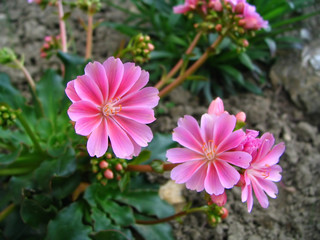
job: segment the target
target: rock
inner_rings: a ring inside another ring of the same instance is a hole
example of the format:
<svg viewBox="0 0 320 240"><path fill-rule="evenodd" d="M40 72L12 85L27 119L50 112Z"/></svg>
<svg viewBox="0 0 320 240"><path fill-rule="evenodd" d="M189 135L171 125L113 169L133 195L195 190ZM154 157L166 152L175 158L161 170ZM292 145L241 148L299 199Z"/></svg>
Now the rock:
<svg viewBox="0 0 320 240"><path fill-rule="evenodd" d="M299 122L295 130L298 135L300 140L307 142L312 142L315 140L317 133L317 128L310 125L309 123L305 122Z"/></svg>

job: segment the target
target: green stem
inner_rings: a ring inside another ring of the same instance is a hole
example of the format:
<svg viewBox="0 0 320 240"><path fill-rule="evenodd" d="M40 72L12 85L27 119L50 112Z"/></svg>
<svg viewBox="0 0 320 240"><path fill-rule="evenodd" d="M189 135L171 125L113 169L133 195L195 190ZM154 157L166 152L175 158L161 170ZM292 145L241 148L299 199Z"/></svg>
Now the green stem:
<svg viewBox="0 0 320 240"><path fill-rule="evenodd" d="M13 204L11 204L5 208L5 209L0 212L0 222L4 220L14 209L15 208L15 204L11 203Z"/></svg>
<svg viewBox="0 0 320 240"><path fill-rule="evenodd" d="M28 135L33 143L36 150L40 152L42 152L42 150L37 138L35 134L30 127L28 123L24 117L21 113L17 113L17 119L19 120L23 127L25 131Z"/></svg>
<svg viewBox="0 0 320 240"><path fill-rule="evenodd" d="M35 104L36 110L38 116L44 116L44 112L43 107L38 97L37 98L36 90L36 86L34 81L29 72L24 66L18 59L14 58L13 60L14 62L17 66L24 74L27 80L28 84L30 88L31 93Z"/></svg>
<svg viewBox="0 0 320 240"><path fill-rule="evenodd" d="M205 212L208 210L208 206L202 206L204 207L193 208L188 210L182 211L171 216L165 218L153 220L136 220L136 222L137 224L150 225L162 223L170 221L175 219L176 218L186 215L190 213L199 212Z"/></svg>
<svg viewBox="0 0 320 240"><path fill-rule="evenodd" d="M196 71L199 67L203 65L204 63L208 58L210 53L214 51L220 43L221 43L225 36L225 34L223 35L219 35L215 42L209 47L206 50L200 58L192 65L181 75L178 77L170 84L160 91L159 96L162 97L166 95L170 92L175 88L184 82L185 79Z"/></svg>

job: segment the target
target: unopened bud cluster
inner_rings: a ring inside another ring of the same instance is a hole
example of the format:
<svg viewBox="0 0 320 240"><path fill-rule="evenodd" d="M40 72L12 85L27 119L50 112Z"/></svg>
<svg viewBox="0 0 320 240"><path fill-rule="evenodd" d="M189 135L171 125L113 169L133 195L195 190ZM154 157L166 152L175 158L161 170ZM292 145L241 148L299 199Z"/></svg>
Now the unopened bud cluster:
<svg viewBox="0 0 320 240"><path fill-rule="evenodd" d="M44 42L43 47L42 45L40 52L40 56L43 58L47 58L48 60L51 56L56 54L57 52L61 47L61 39L60 35L56 35L58 36L47 36L44 38Z"/></svg>
<svg viewBox="0 0 320 240"><path fill-rule="evenodd" d="M220 207L216 205L209 201L208 203L208 207L207 214L209 224L213 226L214 227L218 224L223 220L227 218L228 216L228 211L226 208L222 207Z"/></svg>
<svg viewBox="0 0 320 240"><path fill-rule="evenodd" d="M3 128L7 128L13 125L17 117L16 112L7 106L3 104L0 104L0 126Z"/></svg>
<svg viewBox="0 0 320 240"><path fill-rule="evenodd" d="M115 179L115 180L119 181L122 177L125 172L124 170L127 166L127 162L123 159L113 158L111 154L107 152L106 157L106 159L98 160L100 159L92 159L91 162L92 166L92 170L96 175L97 180L98 180L104 185L106 185L108 181Z"/></svg>
<svg viewBox="0 0 320 240"><path fill-rule="evenodd" d="M9 64L11 63L17 58L14 52L9 48L5 48L7 47L0 49L0 64Z"/></svg>
<svg viewBox="0 0 320 240"><path fill-rule="evenodd" d="M150 53L154 50L154 46L151 41L150 36L141 34L139 34L132 39L132 44L131 49L132 47L131 53L133 57L133 61L139 64L141 64L148 61L150 58Z"/></svg>
<svg viewBox="0 0 320 240"><path fill-rule="evenodd" d="M82 10L91 14L95 14L97 12L101 9L101 1L99 0L77 0L76 5Z"/></svg>

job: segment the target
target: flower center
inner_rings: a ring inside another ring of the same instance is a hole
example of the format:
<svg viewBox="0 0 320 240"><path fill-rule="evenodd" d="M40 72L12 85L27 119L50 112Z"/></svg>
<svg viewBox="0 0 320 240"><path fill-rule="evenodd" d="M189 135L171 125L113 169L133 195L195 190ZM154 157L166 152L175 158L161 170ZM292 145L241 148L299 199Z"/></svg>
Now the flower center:
<svg viewBox="0 0 320 240"><path fill-rule="evenodd" d="M213 140L209 140L208 143L204 143L202 147L202 151L203 150L205 155L208 160L212 160L215 159L216 155L216 151L217 147L216 144L215 146Z"/></svg>
<svg viewBox="0 0 320 240"><path fill-rule="evenodd" d="M118 113L122 110L122 105L117 105L118 101L119 103L120 98L115 98L117 99L111 99L104 105L102 109L103 115L107 117L108 116L116 115Z"/></svg>

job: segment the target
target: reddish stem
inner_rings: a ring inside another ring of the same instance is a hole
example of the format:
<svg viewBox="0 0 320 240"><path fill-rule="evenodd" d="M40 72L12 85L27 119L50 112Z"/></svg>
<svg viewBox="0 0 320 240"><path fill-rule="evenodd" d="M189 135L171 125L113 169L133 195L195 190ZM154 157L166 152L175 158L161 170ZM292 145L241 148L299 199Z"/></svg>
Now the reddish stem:
<svg viewBox="0 0 320 240"><path fill-rule="evenodd" d="M61 35L62 49L63 52L67 52L67 41L66 30L65 23L63 17L64 17L64 13L63 9L62 0L58 0L57 2L59 18L60 32Z"/></svg>
<svg viewBox="0 0 320 240"><path fill-rule="evenodd" d="M134 172L132 171L141 172L154 172L154 171L151 166L152 165L128 165L126 169L126 171L127 171ZM179 164L164 164L163 166L163 170L165 171L169 171L173 169L174 167L178 165Z"/></svg>
<svg viewBox="0 0 320 240"><path fill-rule="evenodd" d="M173 220L178 217L183 216L189 213L187 211L183 211L181 212L180 212L171 216L165 218L153 220L136 220L137 225L138 224L149 225L161 223L166 222L172 220Z"/></svg>
<svg viewBox="0 0 320 240"><path fill-rule="evenodd" d="M177 78L170 84L160 91L159 96L162 97L166 95L175 88L181 84L182 84L185 79L192 74L206 61L209 56L209 53L216 49L216 47L220 44L223 39L225 35L219 35L219 36L213 44L209 47L206 50L200 58L181 75Z"/></svg>
<svg viewBox="0 0 320 240"><path fill-rule="evenodd" d="M92 52L92 42L93 26L93 14L89 12L88 15L88 19L87 32L86 47L86 51L85 58L87 59L91 58Z"/></svg>
<svg viewBox="0 0 320 240"><path fill-rule="evenodd" d="M181 67L183 64L184 60L181 58L171 70L167 75L158 82L155 86L158 89L162 88L163 85L166 84L167 81L174 76ZM185 53L187 55L191 54L193 50L198 42L202 34L202 32L201 31L197 33L197 34L190 45L189 46Z"/></svg>

